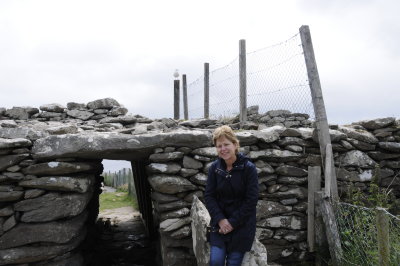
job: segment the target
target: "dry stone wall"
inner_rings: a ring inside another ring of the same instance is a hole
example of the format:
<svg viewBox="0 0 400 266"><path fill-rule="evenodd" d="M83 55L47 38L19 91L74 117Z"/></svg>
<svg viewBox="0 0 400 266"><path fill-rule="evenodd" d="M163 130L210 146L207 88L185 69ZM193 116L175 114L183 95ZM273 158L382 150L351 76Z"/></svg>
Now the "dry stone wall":
<svg viewBox="0 0 400 266"><path fill-rule="evenodd" d="M306 243L308 166L321 166L321 162L317 136L313 128L288 128L277 125L257 131L241 131L237 133L241 144L241 152L245 153L256 164L259 176L260 192L257 208L257 237L267 248L269 261L288 262L298 262L311 259ZM193 248L191 241L189 210L194 195L202 199L209 166L217 157L215 149L210 147L192 149L177 146L156 149L150 157L150 163L147 168L150 184L153 189L152 197L160 227L160 231L163 242L165 260L180 258L190 260ZM332 126L330 133L332 141L340 194L343 198L350 188L357 188L367 193L373 177L377 177L380 186L392 188L395 195L400 197L400 149L400 122L394 118L386 118L360 122L345 126ZM173 255L179 246L179 255ZM170 266L176 262L172 260Z"/></svg>
<svg viewBox="0 0 400 266"><path fill-rule="evenodd" d="M101 159L148 160L147 171L156 224L159 231L164 265L190 265L196 261L194 255L190 211L194 196L202 200L209 166L217 156L211 142L212 129L225 123L237 128L237 121L197 120L180 122L167 118L154 120L138 115L127 114L127 110L112 98L95 100L87 104L68 103L67 107L57 104L43 105L39 109L28 107L0 108L0 265L13 264L42 265L83 265L86 233L93 226L98 210L99 185L101 181ZM295 114L282 110L259 114L253 106L249 111L251 119L245 126L248 130L237 131L242 151L256 164L259 176L260 193L257 208L257 238L267 248L268 260L282 263L303 261L312 259L307 250L306 236L307 210L307 167L321 165L318 138L307 115ZM331 126L331 136L340 194L344 196L351 186L367 192L372 179L376 177L380 186L392 188L395 195L400 197L400 122L393 117L355 123L347 126Z"/></svg>
<svg viewBox="0 0 400 266"><path fill-rule="evenodd" d="M15 139L11 142L0 138L0 146L5 143L8 148L0 151L8 150L9 154L2 155L0 181L0 265L21 264L28 265L83 265L83 256L75 250L84 242L89 225L94 224L98 209L98 201L93 195L99 195L99 187L100 175L103 169L100 161L87 160L81 161L72 159L56 160L48 162L38 162L32 158L29 149L31 144L23 139ZM23 148L25 153L19 153Z"/></svg>

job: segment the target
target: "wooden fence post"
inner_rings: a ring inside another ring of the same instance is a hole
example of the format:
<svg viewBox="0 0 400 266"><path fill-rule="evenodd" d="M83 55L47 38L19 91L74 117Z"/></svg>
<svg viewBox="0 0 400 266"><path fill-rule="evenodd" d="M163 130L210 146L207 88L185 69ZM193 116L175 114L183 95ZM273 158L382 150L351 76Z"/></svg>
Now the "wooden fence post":
<svg viewBox="0 0 400 266"><path fill-rule="evenodd" d="M188 106L187 91L187 87L186 74L183 74L182 77L183 96L184 115L184 119L186 120L190 119L188 117Z"/></svg>
<svg viewBox="0 0 400 266"><path fill-rule="evenodd" d="M204 118L209 118L209 63L204 63Z"/></svg>
<svg viewBox="0 0 400 266"><path fill-rule="evenodd" d="M174 119L177 120L179 119L179 103L180 105L179 82L180 82L179 79L175 79L174 82Z"/></svg>
<svg viewBox="0 0 400 266"><path fill-rule="evenodd" d="M380 207L375 208L377 212L376 216L377 236L378 244L379 262L379 266L383 266L390 265L390 252L389 231L389 218L386 214L385 209Z"/></svg>
<svg viewBox="0 0 400 266"><path fill-rule="evenodd" d="M331 204L330 199L323 197L322 192L317 192L319 200L321 201L320 205L321 209L321 212L325 228L326 236L329 245L329 249L332 262L334 266L339 266L341 262L343 252L342 250L339 233L332 205Z"/></svg>
<svg viewBox="0 0 400 266"><path fill-rule="evenodd" d="M315 115L316 123L316 127L318 135L320 150L323 162L325 162L326 154L326 148L327 144L331 144L329 129L327 118L326 111L322 94L321 84L320 81L316 62L312 43L310 31L308 26L304 25L300 27L300 35L302 44L309 82L312 98ZM330 172L331 174L331 195L336 201L339 197L338 194L336 176L333 159L332 157L331 168Z"/></svg>
<svg viewBox="0 0 400 266"><path fill-rule="evenodd" d="M315 202L314 193L321 190L321 166L309 166L308 169L308 207L307 240L310 253L315 251L315 215Z"/></svg>
<svg viewBox="0 0 400 266"><path fill-rule="evenodd" d="M328 198L331 196L332 182L332 178L333 174L332 173L332 169L334 169L334 166L332 166L333 158L332 150L332 146L329 142L326 146L325 168L324 174L325 178L325 197L329 197Z"/></svg>
<svg viewBox="0 0 400 266"><path fill-rule="evenodd" d="M329 247L326 235L326 230L323 219L322 214L322 207L323 195L324 195L323 191L314 192L314 206L315 216L314 221L315 225L314 229L315 231L314 235L315 239L315 246L314 246L316 253L315 265L318 266L325 265L323 261L330 256L329 253Z"/></svg>
<svg viewBox="0 0 400 266"><path fill-rule="evenodd" d="M131 170L129 167L128 174L128 195L131 196L133 195L132 190L133 190L132 183L133 180L131 174Z"/></svg>
<svg viewBox="0 0 400 266"><path fill-rule="evenodd" d="M240 98L240 121L241 127L246 120L247 122L247 83L246 62L246 41L243 39L239 41L239 80L240 94L239 92Z"/></svg>

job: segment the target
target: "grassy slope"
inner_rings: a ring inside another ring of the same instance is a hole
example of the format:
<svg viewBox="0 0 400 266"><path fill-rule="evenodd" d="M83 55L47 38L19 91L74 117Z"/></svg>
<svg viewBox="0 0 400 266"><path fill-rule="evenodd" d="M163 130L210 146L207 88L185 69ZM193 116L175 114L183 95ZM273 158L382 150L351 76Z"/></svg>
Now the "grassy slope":
<svg viewBox="0 0 400 266"><path fill-rule="evenodd" d="M109 192L105 193L103 192L100 196L100 211L102 211L106 209L113 209L122 207L131 206L135 209L138 209L138 207L136 199L132 199L128 194L127 192Z"/></svg>

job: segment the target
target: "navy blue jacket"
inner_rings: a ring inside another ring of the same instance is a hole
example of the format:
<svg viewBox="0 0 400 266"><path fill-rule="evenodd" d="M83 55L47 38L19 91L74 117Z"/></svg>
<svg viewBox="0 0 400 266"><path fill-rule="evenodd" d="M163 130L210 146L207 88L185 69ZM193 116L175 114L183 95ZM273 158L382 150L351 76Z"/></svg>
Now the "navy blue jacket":
<svg viewBox="0 0 400 266"><path fill-rule="evenodd" d="M213 162L209 170L207 183L204 196L206 205L211 217L211 223L212 231L210 235L210 244L219 247L226 247L227 251L234 251L245 252L250 250L254 239L256 228L256 207L258 199L258 177L255 165L246 157L242 154L237 154L237 159L234 163L231 171L226 171L226 164L224 160L220 158ZM225 235L218 233L218 222L225 217L233 227L233 231Z"/></svg>

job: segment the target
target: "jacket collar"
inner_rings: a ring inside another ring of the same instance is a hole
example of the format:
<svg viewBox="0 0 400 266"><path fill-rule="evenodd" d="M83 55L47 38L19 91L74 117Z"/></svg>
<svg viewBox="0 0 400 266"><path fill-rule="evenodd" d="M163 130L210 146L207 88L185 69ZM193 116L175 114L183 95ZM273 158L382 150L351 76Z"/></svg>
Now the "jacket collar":
<svg viewBox="0 0 400 266"><path fill-rule="evenodd" d="M245 155L241 153L237 153L236 156L237 157L235 162L233 164L233 169L243 169L248 159ZM226 165L225 161L221 158L218 158L218 162L219 168L222 168L226 170Z"/></svg>

